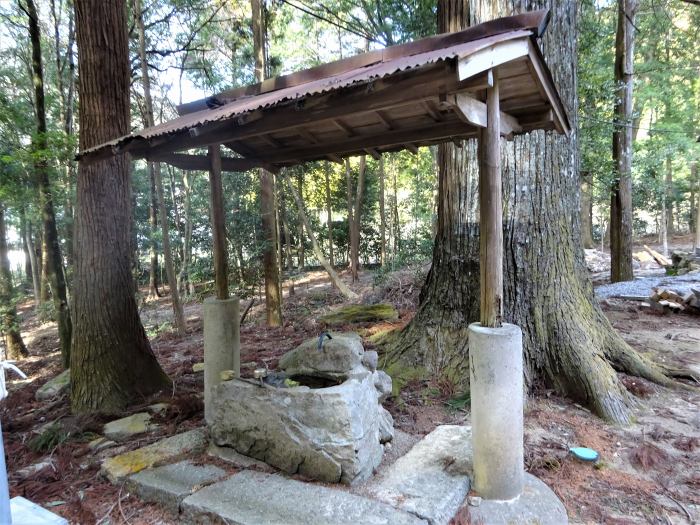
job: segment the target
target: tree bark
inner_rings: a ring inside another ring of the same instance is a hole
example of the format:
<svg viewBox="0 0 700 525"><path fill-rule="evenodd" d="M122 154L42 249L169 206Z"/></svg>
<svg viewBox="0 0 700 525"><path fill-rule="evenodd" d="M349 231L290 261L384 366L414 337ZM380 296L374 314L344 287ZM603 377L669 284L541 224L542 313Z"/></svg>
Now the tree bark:
<svg viewBox="0 0 700 525"><path fill-rule="evenodd" d="M348 212L349 235L350 241L350 266L352 281L358 281L359 261L360 227L361 219L361 209L364 190L364 183L366 167L366 155L360 156L360 163L356 188L353 192L352 177L349 158L345 158L345 169L347 190Z"/></svg>
<svg viewBox="0 0 700 525"><path fill-rule="evenodd" d="M590 173L586 172L581 172L581 232L583 247L587 249L591 249L594 248L594 244L592 232L592 221L593 217L592 204L592 177Z"/></svg>
<svg viewBox="0 0 700 525"><path fill-rule="evenodd" d="M42 260L45 265L45 274L50 285L55 309L61 349L63 367L68 367L70 360L72 324L67 297L67 291L63 263L59 241L47 160L48 148L43 70L39 19L34 0L26 0L26 11L32 50L32 69L36 118L36 136L33 140L34 160L34 168L42 216L43 229L42 246L43 256ZM45 296L45 291L42 291L42 300Z"/></svg>
<svg viewBox="0 0 700 525"><path fill-rule="evenodd" d="M298 240L298 254L297 252L298 267L299 271L302 271L305 265L305 254L304 231L304 221L299 217L297 232ZM303 209L304 203L303 191L304 177L303 172L299 172L297 175L297 193L301 201Z"/></svg>
<svg viewBox="0 0 700 525"><path fill-rule="evenodd" d="M75 251L74 306L76 322L71 360L71 402L74 413L94 412L113 413L122 411L128 404L170 385L169 379L158 364L140 320L134 294L134 283L131 277L131 196L130 157L123 154L89 164L80 161L78 172L75 230ZM79 81L80 110L80 145L83 150L129 133L129 89L130 79L125 1L75 0L77 40L81 61Z"/></svg>
<svg viewBox="0 0 700 525"><path fill-rule="evenodd" d="M675 232L673 220L673 204L674 200L673 181L673 175L672 160L670 155L667 155L665 161L665 178L664 189L666 197L666 218L667 234L671 235Z"/></svg>
<svg viewBox="0 0 700 525"><path fill-rule="evenodd" d="M698 170L698 162L692 162L690 167L691 171L691 179L696 186L696 193L697 203L691 203L691 207L695 204L695 220L694 224L695 228L694 247L696 256L700 256L700 170Z"/></svg>
<svg viewBox="0 0 700 525"><path fill-rule="evenodd" d="M40 305L40 279L39 264L37 260L35 247L33 238L32 225L31 221L27 221L27 227L25 233L25 238L29 253L29 256L31 264L31 277L33 288L35 306L35 310Z"/></svg>
<svg viewBox="0 0 700 525"><path fill-rule="evenodd" d="M341 293L348 299L357 299L358 295L351 290L339 277L333 268L328 262L324 256L318 244L314 234L310 227L304 208L303 202L298 192L286 175L283 174L279 176L287 182L297 206L298 213L300 220L304 225L311 241L314 254L320 263L327 272L334 286L338 288Z"/></svg>
<svg viewBox="0 0 700 525"><path fill-rule="evenodd" d="M148 166L155 188L156 203L159 211L161 228L164 260L171 298L172 305L177 333L181 337L186 334L186 326L183 309L180 299L170 243L169 230L169 222L166 209L160 163L148 162ZM145 109L145 121L146 127L154 127L154 115L146 50L146 39L141 0L135 0L135 15L138 32L139 54L141 65L142 84L144 93Z"/></svg>
<svg viewBox="0 0 700 525"><path fill-rule="evenodd" d="M610 244L611 248L611 282L633 280L632 243L633 229L632 190L631 174L633 147L633 73L635 34L634 21L638 5L636 0L618 0L618 14L614 73L617 86L614 109L616 123L612 138L612 152L615 176L611 193Z"/></svg>
<svg viewBox="0 0 700 525"><path fill-rule="evenodd" d="M182 170L182 176L184 191L184 211L183 209L184 222L183 254L179 280L183 293L193 294L194 290L190 288L191 282L190 283L189 271L192 255L191 243L192 239L191 197L191 192L190 177L187 170Z"/></svg>
<svg viewBox="0 0 700 525"><path fill-rule="evenodd" d="M152 168L149 165L149 185L150 189L149 198L149 223L150 229L149 252L150 257L149 272L149 290L148 295L150 298L161 297L161 294L158 288L158 258L156 237L158 218L158 209L156 197L155 176Z"/></svg>
<svg viewBox="0 0 700 525"><path fill-rule="evenodd" d="M278 263L277 242L277 226L275 200L274 176L262 167L259 171L261 188L260 199L263 239L263 261L265 284L266 310L266 317L268 326L281 326L282 322L280 278ZM255 62L255 73L256 81L261 82L265 79L265 47L266 29L264 24L261 0L251 0L253 43L253 51Z"/></svg>
<svg viewBox="0 0 700 525"><path fill-rule="evenodd" d="M20 334L19 322L14 302L14 290L8 253L5 219L5 208L0 204L0 313L2 322L0 330L4 336L6 352L6 359L11 360L18 360L27 356L28 352Z"/></svg>
<svg viewBox="0 0 700 525"><path fill-rule="evenodd" d="M32 281L32 269L31 258L29 248L27 241L27 235L28 223L26 215L26 211L24 207L22 207L19 212L20 216L20 233L22 249L24 257L24 278L23 280L24 284L30 284Z"/></svg>
<svg viewBox="0 0 700 525"><path fill-rule="evenodd" d="M585 268L580 238L576 114L576 2L539 1L516 5L516 10L550 8L553 18L543 40L544 51L575 131L568 137L538 131L501 143L504 207L504 320L521 326L523 333L526 385L545 384L591 408L600 416L622 424L630 421L629 396L614 371L620 370L666 384L671 383L658 367L628 347L612 327L593 298L593 290ZM389 373L399 377L436 376L466 388L469 379L467 325L479 317L478 226L475 221L476 146L471 140L461 149L447 143L438 147L439 182L438 229L433 252L433 264L421 294L419 309L411 323L402 331L387 340L385 358ZM490 18L512 14L510 1L498 0L439 1L439 31L462 28L465 20L473 24Z"/></svg>

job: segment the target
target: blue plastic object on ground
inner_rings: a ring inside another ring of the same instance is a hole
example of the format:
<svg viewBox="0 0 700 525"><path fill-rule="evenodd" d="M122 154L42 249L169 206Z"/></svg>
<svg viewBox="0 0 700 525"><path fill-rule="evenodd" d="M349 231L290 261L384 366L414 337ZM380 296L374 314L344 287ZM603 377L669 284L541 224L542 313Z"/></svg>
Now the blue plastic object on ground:
<svg viewBox="0 0 700 525"><path fill-rule="evenodd" d="M598 452L592 449L584 447L571 447L570 452L578 459L584 461L590 462L594 462L598 460L599 456Z"/></svg>

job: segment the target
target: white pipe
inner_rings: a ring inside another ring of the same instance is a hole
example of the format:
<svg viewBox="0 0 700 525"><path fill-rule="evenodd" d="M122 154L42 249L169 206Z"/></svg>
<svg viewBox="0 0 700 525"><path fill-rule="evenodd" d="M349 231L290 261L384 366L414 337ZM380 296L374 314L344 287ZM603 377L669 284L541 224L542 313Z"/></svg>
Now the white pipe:
<svg viewBox="0 0 700 525"><path fill-rule="evenodd" d="M11 525L12 521L10 506L9 490L2 434L2 428L0 423L0 523ZM27 376L13 364L9 361L0 361L0 400L6 399L8 393L5 384L5 370L12 370L25 380Z"/></svg>

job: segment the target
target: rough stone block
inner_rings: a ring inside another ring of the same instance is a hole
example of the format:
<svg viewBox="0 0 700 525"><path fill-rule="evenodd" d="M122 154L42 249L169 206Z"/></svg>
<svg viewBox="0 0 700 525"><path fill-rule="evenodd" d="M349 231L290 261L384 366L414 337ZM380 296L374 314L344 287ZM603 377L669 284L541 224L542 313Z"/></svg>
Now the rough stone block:
<svg viewBox="0 0 700 525"><path fill-rule="evenodd" d="M240 469L248 469L252 468L264 472L273 472L274 470L271 466L263 462L241 454L231 447L221 447L211 443L207 450L207 455L218 458Z"/></svg>
<svg viewBox="0 0 700 525"><path fill-rule="evenodd" d="M240 525L357 525L426 525L425 521L385 504L338 490L288 479L280 476L248 471L243 471L226 480L211 485L182 500L181 507L186 523L225 523Z"/></svg>
<svg viewBox="0 0 700 525"><path fill-rule="evenodd" d="M446 425L438 427L419 442L405 455L400 458L376 479L371 481L367 487L368 492L378 499L426 520L432 525L447 525L459 508L469 491L472 466L471 433L470 427Z"/></svg>
<svg viewBox="0 0 700 525"><path fill-rule="evenodd" d="M35 399L39 401L51 399L61 394L67 390L70 384L70 370L67 369L48 381L37 390L35 394Z"/></svg>
<svg viewBox="0 0 700 525"><path fill-rule="evenodd" d="M150 445L106 459L102 464L102 473L115 484L126 476L140 472L141 470L177 460L190 453L203 451L207 444L206 432L202 429L196 429L163 439Z"/></svg>
<svg viewBox="0 0 700 525"><path fill-rule="evenodd" d="M332 339L324 338L322 349L318 349L319 341L318 337L307 340L293 350L285 354L279 361L279 369L284 371L287 376L302 375L308 375L318 377L338 378L342 380L346 379L352 370L361 369L364 350L360 336L354 332L338 333L330 333Z"/></svg>
<svg viewBox="0 0 700 525"><path fill-rule="evenodd" d="M226 476L226 472L220 468L213 465L195 465L188 461L178 463L141 471L127 478L126 485L129 490L135 493L143 500L160 504L173 513L178 513L181 501L185 498L204 487L222 479Z"/></svg>

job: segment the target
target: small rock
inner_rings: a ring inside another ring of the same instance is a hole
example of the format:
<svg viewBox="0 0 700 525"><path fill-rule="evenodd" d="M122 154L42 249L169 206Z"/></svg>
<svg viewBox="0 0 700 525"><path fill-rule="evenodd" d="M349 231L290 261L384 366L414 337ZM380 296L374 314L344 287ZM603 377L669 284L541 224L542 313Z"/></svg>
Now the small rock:
<svg viewBox="0 0 700 525"><path fill-rule="evenodd" d="M220 380L223 381L229 381L235 378L236 376L235 372L232 370L224 370L220 372Z"/></svg>
<svg viewBox="0 0 700 525"><path fill-rule="evenodd" d="M477 507L481 506L482 498L478 496L468 496L468 505L470 506Z"/></svg>
<svg viewBox="0 0 700 525"><path fill-rule="evenodd" d="M203 372L204 370L204 363L202 362L200 363L196 363L193 365L192 366L192 371L195 372Z"/></svg>
<svg viewBox="0 0 700 525"><path fill-rule="evenodd" d="M382 403L389 398L392 393L392 379L385 371L378 370L373 373L373 377L374 385L377 391L379 398L379 402Z"/></svg>
<svg viewBox="0 0 700 525"><path fill-rule="evenodd" d="M88 443L89 449L95 452L97 452L116 445L116 442L108 439L104 437L100 437Z"/></svg>
<svg viewBox="0 0 700 525"><path fill-rule="evenodd" d="M52 398L56 397L64 392L68 389L70 382L70 370L67 369L41 386L35 393L35 399L39 401L52 399Z"/></svg>
<svg viewBox="0 0 700 525"><path fill-rule="evenodd" d="M167 403L158 403L147 406L146 408L151 414L158 415L162 415L166 412L170 405Z"/></svg>
<svg viewBox="0 0 700 525"><path fill-rule="evenodd" d="M117 483L127 476L153 466L178 459L188 454L203 451L207 444L207 435L203 429L196 429L163 439L150 445L106 459L102 464L101 471L112 483Z"/></svg>
<svg viewBox="0 0 700 525"><path fill-rule="evenodd" d="M104 436L115 441L124 441L136 435L141 434L154 429L158 426L151 423L151 415L146 412L140 412L127 417L110 422L104 425L103 430Z"/></svg>
<svg viewBox="0 0 700 525"><path fill-rule="evenodd" d="M30 465L19 470L15 472L15 475L21 479L24 479L38 472L47 467L55 468L52 459L48 459L37 463Z"/></svg>
<svg viewBox="0 0 700 525"><path fill-rule="evenodd" d="M361 360L364 350L360 336L354 332L344 333L337 333L333 332L330 339L324 339L322 349L319 351L319 338L315 337L307 340L296 348L283 355L279 362L279 369L284 371L288 377L299 375L308 375L316 377L325 377L333 379L346 379L352 370L362 369Z"/></svg>
<svg viewBox="0 0 700 525"><path fill-rule="evenodd" d="M393 420L393 416L383 407L379 404L379 439L380 443L385 444L393 440L394 435Z"/></svg>
<svg viewBox="0 0 700 525"><path fill-rule="evenodd" d="M218 458L240 469L248 469L253 468L256 470L264 472L273 472L274 470L271 466L263 462L242 454L241 454L234 449L229 447L221 447L211 443L207 450L208 455Z"/></svg>
<svg viewBox="0 0 700 525"><path fill-rule="evenodd" d="M361 360L363 365L373 372L376 371L378 364L378 353L375 351L366 351L363 355Z"/></svg>

